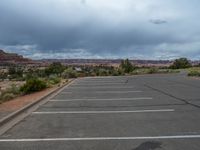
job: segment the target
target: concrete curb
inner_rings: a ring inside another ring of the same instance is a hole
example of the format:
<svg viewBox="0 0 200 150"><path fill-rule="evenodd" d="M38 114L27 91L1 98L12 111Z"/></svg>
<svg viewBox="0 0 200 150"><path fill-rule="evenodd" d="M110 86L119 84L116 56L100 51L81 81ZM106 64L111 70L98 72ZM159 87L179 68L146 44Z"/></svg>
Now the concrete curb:
<svg viewBox="0 0 200 150"><path fill-rule="evenodd" d="M67 87L73 83L76 79L72 79L67 83L58 88L37 100L29 104L14 112L5 117L0 120L0 135L1 135L6 132L6 131L12 127L31 113L31 112L35 110L40 106L46 103L50 99L53 97L54 97L59 93L66 87Z"/></svg>

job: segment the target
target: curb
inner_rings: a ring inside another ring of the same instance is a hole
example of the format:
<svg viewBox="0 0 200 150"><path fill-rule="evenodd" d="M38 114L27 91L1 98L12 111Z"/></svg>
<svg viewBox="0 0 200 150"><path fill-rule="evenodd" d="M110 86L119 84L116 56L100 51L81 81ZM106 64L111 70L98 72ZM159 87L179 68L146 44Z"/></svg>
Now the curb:
<svg viewBox="0 0 200 150"><path fill-rule="evenodd" d="M40 106L46 103L50 99L58 94L66 87L67 87L73 83L76 79L73 79L71 80L60 87L59 87L53 91L35 101L31 103L26 105L20 109L16 111L1 119L0 120L0 135L1 135L6 132L6 131L12 127L31 113L31 112L35 110ZM11 123L11 124L8 123L12 122ZM36 108L33 108L34 107ZM16 119L17 118L19 119Z"/></svg>

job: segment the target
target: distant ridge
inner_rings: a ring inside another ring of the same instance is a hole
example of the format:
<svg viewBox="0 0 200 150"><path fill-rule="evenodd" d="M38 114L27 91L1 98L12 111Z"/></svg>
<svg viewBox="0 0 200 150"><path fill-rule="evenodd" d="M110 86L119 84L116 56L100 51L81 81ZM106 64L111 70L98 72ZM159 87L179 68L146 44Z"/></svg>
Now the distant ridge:
<svg viewBox="0 0 200 150"><path fill-rule="evenodd" d="M110 65L114 66L118 66L121 62L122 59L43 59L39 61L46 62L50 62L48 63L55 62L60 62L66 65L106 65L110 66ZM140 66L168 66L174 61L166 60L129 60L134 64Z"/></svg>
<svg viewBox="0 0 200 150"><path fill-rule="evenodd" d="M8 53L1 49L0 50L0 61L1 65L3 63L27 63L33 61L31 59L25 58L21 55L19 55L15 53Z"/></svg>
<svg viewBox="0 0 200 150"><path fill-rule="evenodd" d="M122 59L46 59L34 60L27 58L25 58L21 55L14 53L8 53L1 49L0 50L0 65L3 66L9 64L20 64L32 66L47 66L52 63L55 62L59 62L65 65L80 66L95 66L99 65L114 66L119 66L121 62ZM130 61L134 64L138 66L161 66L165 67L170 66L173 62L173 60L134 60L130 59ZM200 64L200 61L192 61L190 62L194 65L196 65Z"/></svg>

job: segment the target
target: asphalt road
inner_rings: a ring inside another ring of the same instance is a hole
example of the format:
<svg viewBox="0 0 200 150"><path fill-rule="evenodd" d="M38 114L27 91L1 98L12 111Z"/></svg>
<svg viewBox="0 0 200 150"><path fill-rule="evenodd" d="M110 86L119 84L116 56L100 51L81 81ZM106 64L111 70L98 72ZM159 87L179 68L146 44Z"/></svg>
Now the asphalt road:
<svg viewBox="0 0 200 150"><path fill-rule="evenodd" d="M0 137L0 150L200 150L200 80L188 78L181 75L176 74L174 75L151 75L128 77L115 77L85 78L76 80L74 83L67 87L56 96Z"/></svg>

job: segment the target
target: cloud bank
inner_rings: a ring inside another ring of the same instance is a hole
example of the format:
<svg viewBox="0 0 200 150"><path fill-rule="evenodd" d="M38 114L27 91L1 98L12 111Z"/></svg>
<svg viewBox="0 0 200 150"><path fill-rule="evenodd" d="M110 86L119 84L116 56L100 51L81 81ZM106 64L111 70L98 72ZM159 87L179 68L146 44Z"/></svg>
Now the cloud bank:
<svg viewBox="0 0 200 150"><path fill-rule="evenodd" d="M69 0L0 0L0 48L13 52L19 53L31 58L37 59L46 58L120 58L149 59L173 59L179 57L187 57L191 59L200 59L200 20L198 19L200 14L200 1L196 0L164 0L166 1L155 0Z"/></svg>

